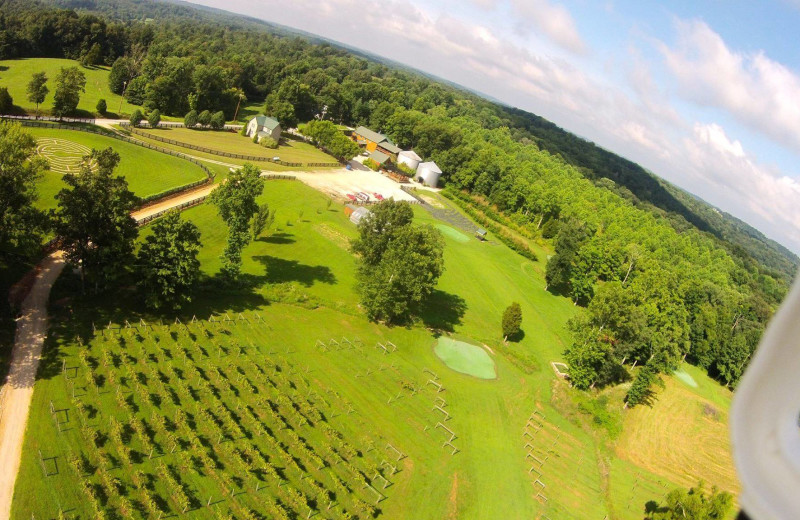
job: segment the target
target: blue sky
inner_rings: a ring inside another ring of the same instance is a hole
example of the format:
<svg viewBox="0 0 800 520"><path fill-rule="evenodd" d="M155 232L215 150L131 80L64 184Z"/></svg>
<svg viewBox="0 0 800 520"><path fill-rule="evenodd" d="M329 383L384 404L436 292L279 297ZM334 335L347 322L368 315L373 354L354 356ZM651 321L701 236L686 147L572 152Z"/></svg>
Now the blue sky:
<svg viewBox="0 0 800 520"><path fill-rule="evenodd" d="M642 164L655 173L749 223L800 253L800 48L797 44L800 24L800 0L744 1L701 0L665 2L605 0L338 0L192 0L197 3L249 15L316 34L387 57L450 80L548 118L563 127Z"/></svg>

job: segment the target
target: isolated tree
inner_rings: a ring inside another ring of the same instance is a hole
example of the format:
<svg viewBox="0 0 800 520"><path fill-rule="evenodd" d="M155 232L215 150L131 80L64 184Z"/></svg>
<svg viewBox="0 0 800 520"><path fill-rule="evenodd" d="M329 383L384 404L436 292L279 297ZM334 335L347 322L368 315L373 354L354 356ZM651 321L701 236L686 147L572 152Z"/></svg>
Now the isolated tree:
<svg viewBox="0 0 800 520"><path fill-rule="evenodd" d="M138 127L144 119L144 115L140 109L135 109L131 115L129 121L132 127Z"/></svg>
<svg viewBox="0 0 800 520"><path fill-rule="evenodd" d="M5 114L10 113L13 107L13 99L6 87L0 87L0 114Z"/></svg>
<svg viewBox="0 0 800 520"><path fill-rule="evenodd" d="M0 255L14 252L26 254L36 250L41 240L41 235L46 223L44 214L34 206L37 196L36 185L46 167L46 161L36 154L36 140L17 123L0 122Z"/></svg>
<svg viewBox="0 0 800 520"><path fill-rule="evenodd" d="M101 98L98 102L96 106L96 110L99 114L104 115L106 114L107 110L107 105L106 100Z"/></svg>
<svg viewBox="0 0 800 520"><path fill-rule="evenodd" d="M150 113L147 118L148 123L151 128L157 128L161 120L161 112L157 109L153 109Z"/></svg>
<svg viewBox="0 0 800 520"><path fill-rule="evenodd" d="M196 110L192 110L187 113L184 119L184 125L188 128L194 128L198 121L198 114Z"/></svg>
<svg viewBox="0 0 800 520"><path fill-rule="evenodd" d="M84 74L76 67L70 67L68 68L62 68L55 79L56 85L53 104L53 112L57 117L61 117L76 110L79 102L81 93L85 92L86 78Z"/></svg>
<svg viewBox="0 0 800 520"><path fill-rule="evenodd" d="M521 331L522 315L521 307L518 302L514 302L508 306L503 313L502 318L502 330L504 337L504 341L508 341L508 337L517 335Z"/></svg>
<svg viewBox="0 0 800 520"><path fill-rule="evenodd" d="M121 158L111 147L101 151L94 150L86 159L79 174L62 176L63 182L68 185L56 195L58 206L56 213L56 233L61 240L69 261L80 268L83 288L85 293L87 280L93 284L95 292L105 288L120 277L131 263L135 240L138 234L137 222L129 215L139 199L128 189L128 182L124 178L112 175Z"/></svg>
<svg viewBox="0 0 800 520"><path fill-rule="evenodd" d="M709 494L704 488L704 484L701 480L697 487L690 488L688 491L684 489L676 489L668 493L662 505L648 503L646 507L647 520L721 520L728 517L734 503L733 496L729 493L721 491L714 486Z"/></svg>
<svg viewBox="0 0 800 520"><path fill-rule="evenodd" d="M190 301L190 292L199 277L200 263L197 257L201 247L199 230L192 222L182 220L179 211L173 210L155 221L152 226L152 234L146 238L139 251L137 264L139 269L141 284L147 305L154 309L180 309L183 304Z"/></svg>
<svg viewBox="0 0 800 520"><path fill-rule="evenodd" d="M265 203L258 206L258 209L252 220L252 233L253 239L258 238L264 231L269 229L275 218L275 211L270 211L269 205Z"/></svg>
<svg viewBox="0 0 800 520"><path fill-rule="evenodd" d="M224 112L218 111L211 116L209 122L210 127L215 130L220 130L224 128L225 122L225 117Z"/></svg>
<svg viewBox="0 0 800 520"><path fill-rule="evenodd" d="M362 305L371 320L383 320L389 323L403 321L409 317L415 305L419 306L432 292L443 270L443 259L444 241L440 232L429 226L412 226L413 212L408 203L386 200L372 207L372 213L359 223L359 237L351 243L351 250L360 256L357 274Z"/></svg>
<svg viewBox="0 0 800 520"><path fill-rule="evenodd" d="M28 101L34 103L36 106L37 116L39 112L39 106L45 99L49 92L49 88L46 85L48 79L45 72L34 73L30 81L27 86L27 97Z"/></svg>
<svg viewBox="0 0 800 520"><path fill-rule="evenodd" d="M245 93L242 89L238 88L234 88L235 96L237 100L237 105L234 114L233 119L234 123L237 120L239 111L242 101L248 101Z"/></svg>
<svg viewBox="0 0 800 520"><path fill-rule="evenodd" d="M430 226L418 226L408 225L395 230L386 250L377 265L368 265L362 261L358 271L359 286L361 293L361 304L371 320L381 320L391 323L401 322L409 317L415 306L419 306L433 291L444 269L443 260L444 241L440 232ZM369 226L368 217L364 225Z"/></svg>
<svg viewBox="0 0 800 520"><path fill-rule="evenodd" d="M250 241L250 220L258 210L256 199L263 192L264 182L260 175L260 169L251 163L247 163L241 168L231 173L228 177L227 181L213 190L210 196L210 201L217 206L219 214L228 226L228 237L226 246L222 256L222 275L230 280L238 277L241 266L241 253L243 249Z"/></svg>
<svg viewBox="0 0 800 520"><path fill-rule="evenodd" d="M413 210L407 202L397 202L390 199L370 207L371 214L364 222L365 224L359 225L359 237L351 245L352 250L360 256L362 262L370 266L378 265L387 249L396 231L411 224L413 220ZM368 220L369 225L365 225Z"/></svg>
<svg viewBox="0 0 800 520"><path fill-rule="evenodd" d="M208 110L204 110L198 114L197 121L201 126L206 127L210 125L211 121L211 114Z"/></svg>

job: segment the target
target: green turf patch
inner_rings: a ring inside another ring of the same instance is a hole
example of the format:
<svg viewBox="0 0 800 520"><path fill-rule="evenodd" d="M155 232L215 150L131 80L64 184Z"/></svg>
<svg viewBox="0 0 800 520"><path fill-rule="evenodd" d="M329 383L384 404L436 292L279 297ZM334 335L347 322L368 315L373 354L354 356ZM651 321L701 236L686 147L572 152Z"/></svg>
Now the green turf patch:
<svg viewBox="0 0 800 520"><path fill-rule="evenodd" d="M677 369L674 374L677 378L689 386L693 388L697 388L698 384L693 377L682 369Z"/></svg>
<svg viewBox="0 0 800 520"><path fill-rule="evenodd" d="M436 226L443 234L452 239L456 241L461 243L465 243L469 241L469 237L465 235L459 231L449 226L442 224L437 224Z"/></svg>
<svg viewBox="0 0 800 520"><path fill-rule="evenodd" d="M495 363L483 348L467 343L455 340L445 337L440 337L434 349L437 356L450 368L458 372L473 376L482 379L496 379Z"/></svg>

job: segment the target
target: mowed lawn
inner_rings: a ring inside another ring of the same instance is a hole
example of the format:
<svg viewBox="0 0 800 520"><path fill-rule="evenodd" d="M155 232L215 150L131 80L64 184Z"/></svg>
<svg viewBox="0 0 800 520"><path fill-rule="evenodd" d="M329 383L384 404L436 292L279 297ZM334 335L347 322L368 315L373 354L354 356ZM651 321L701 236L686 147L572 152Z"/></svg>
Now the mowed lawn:
<svg viewBox="0 0 800 520"><path fill-rule="evenodd" d="M73 142L91 149L104 149L111 146L120 156L120 163L116 170L117 175L125 177L131 190L138 196L145 197L153 195L206 178L205 172L198 166L183 159L154 151L113 138L79 131L42 128L25 128L25 130L38 139L58 139ZM65 184L60 173L48 171L38 184L39 194L38 206L46 209L55 207L56 203L54 196Z"/></svg>
<svg viewBox="0 0 800 520"><path fill-rule="evenodd" d="M698 368L685 364L681 367L699 384L696 389L674 376L664 377L666 388L657 390L651 407L641 406L627 412L616 452L620 457L664 478L688 487L696 485L699 480L715 485L721 489L736 494L739 488L731 453L729 429L729 411L732 393L709 378Z"/></svg>
<svg viewBox="0 0 800 520"><path fill-rule="evenodd" d="M204 287L179 315L185 326L175 322L175 315L149 315L128 293L73 304L64 299L77 284L65 276L54 289L53 330L36 386L11 518L54 518L61 506L72 516L88 517L92 511L67 460L70 454L95 457L83 435L71 391L96 410L86 423L101 434L101 449L118 459L116 442L108 437L110 417L127 422L132 414L154 432L155 457L138 456L131 466L121 462L108 471L134 503L142 499L131 478L134 469L153 476L151 491L160 498L163 514L215 519L216 510L242 518L242 508L255 510L268 519L265 496L285 497L285 490L237 464L235 452L256 446L280 469L288 466L248 419L241 422L251 435L217 443L211 424L199 419L196 432L205 438L206 449L221 461L216 473L237 477L234 495L221 493L221 484L206 471L180 468L188 445L171 453L168 437L154 426L154 416L175 417L179 408L199 418L202 409L219 418L248 414L241 404L263 413L264 407L245 379L275 400L268 378L296 402L311 401L347 442L361 452L351 462L374 478L373 467L386 460L400 471L385 471L389 486L376 479L375 487L387 498L378 503L381 519L457 519L602 518L625 509L631 496L623 491L608 497L608 464L593 435L563 416L551 405L554 376L548 361L557 360L570 340L565 321L579 311L569 300L546 293L539 270L544 261L528 262L498 242L465 241L454 232L445 233L445 271L432 302L418 312L424 319L415 326L389 328L366 320L358 306L354 260L347 243L357 232L336 203L328 207L328 197L296 181L268 181L260 199L278 212L271 231L245 248L242 283L234 288L215 281L227 232L213 205L202 205L182 213L199 226L204 246L201 253ZM449 369L433 352L439 333L493 348L498 378L484 381ZM352 494L368 501L369 496L339 462L321 470L307 468L308 480L292 469L286 469L288 485L313 497L312 480L331 490L333 473L345 479L352 490L330 511L320 507L312 518L341 518L341 506L353 510ZM501 311L513 300L522 304L524 337L503 348L500 326ZM196 503L186 515L182 515L157 469L159 462L175 468L177 477ZM131 330L93 335L91 323L138 324L140 317L157 326L158 338ZM648 472L630 462L612 463L610 479L623 487ZM327 459L326 438L317 426L292 426L307 444ZM88 371L79 359L78 330L85 334L98 388L85 388ZM218 394L207 394L197 376L181 378L170 366L189 374L193 363L210 375ZM536 485L525 444L550 457L539 469L545 490ZM171 396L158 404L145 402L140 385L156 395L162 386L176 390L180 405ZM70 409L70 420L60 433L50 412L50 400L56 409ZM140 454L146 451L134 429L126 427L123 442ZM115 383L138 408L131 414L118 407ZM264 424L286 445L291 441L288 431L264 416ZM57 457L58 475L44 476L39 450L44 458ZM504 348L528 359L524 370L499 350ZM416 206L416 222L442 224ZM79 476L99 488L102 482L94 469ZM344 337L361 339L362 348L341 348ZM392 341L398 351L386 355L375 343ZM113 361L126 352L136 360L123 367ZM543 427L533 434L526 425L533 416ZM113 495L103 506L117 510L119 500ZM225 313L237 322L209 323L207 318L224 319ZM213 375L217 367L237 391ZM181 385L190 385L192 399L182 398ZM444 398L447 416L432 406ZM294 515L304 518L309 511L296 506ZM180 429L176 435L185 442L190 434ZM432 379L446 389L438 394ZM400 461L390 445L405 455ZM292 448L301 462L306 457Z"/></svg>
<svg viewBox="0 0 800 520"><path fill-rule="evenodd" d="M335 159L308 143L291 140L286 140L284 144L275 149L269 149L252 142L252 139L230 131L199 130L183 128L173 128L143 129L147 134L173 140L183 144L189 144L208 148L215 151L259 157L268 160L277 157L286 162L315 163L337 163Z"/></svg>
<svg viewBox="0 0 800 520"><path fill-rule="evenodd" d="M125 117L138 107L130 104L123 100L121 96L110 92L108 85L108 77L111 67L100 67L86 68L76 61L67 59L47 58L27 58L11 60L0 60L0 86L8 88L15 104L31 114L35 113L36 105L28 101L26 89L33 74L42 71L46 72L48 80L47 85L50 91L45 100L39 107L43 114L49 114L52 108L54 94L56 86L55 80L61 69L76 66L86 77L86 83L85 92L81 94L77 116L84 117L96 117L96 103L101 99L105 99L107 103L108 117Z"/></svg>

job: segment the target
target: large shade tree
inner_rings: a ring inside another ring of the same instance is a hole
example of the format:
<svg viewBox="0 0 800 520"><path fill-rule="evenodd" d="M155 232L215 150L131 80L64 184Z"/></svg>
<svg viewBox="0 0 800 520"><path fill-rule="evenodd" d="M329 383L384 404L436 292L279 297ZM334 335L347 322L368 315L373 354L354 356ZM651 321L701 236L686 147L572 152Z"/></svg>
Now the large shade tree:
<svg viewBox="0 0 800 520"><path fill-rule="evenodd" d="M67 68L62 68L56 77L56 85L53 102L53 112L56 116L61 117L75 111L80 100L81 93L85 92L86 78L84 74L76 67L69 67Z"/></svg>
<svg viewBox="0 0 800 520"><path fill-rule="evenodd" d="M0 122L0 254L16 254L32 252L40 243L42 231L46 223L45 215L33 205L37 198L36 184L46 166L45 160L35 154L36 140L17 123Z"/></svg>
<svg viewBox="0 0 800 520"><path fill-rule="evenodd" d="M359 228L359 238L352 242L352 249L360 258L358 270L359 289L361 293L361 304L370 319L396 323L407 319L432 293L444 268L443 260L444 240L439 231L429 226L412 226L413 213L408 203L389 201L375 205L371 215L361 221Z"/></svg>
<svg viewBox="0 0 800 520"><path fill-rule="evenodd" d="M58 206L56 213L56 231L71 262L80 268L84 292L88 282L95 292L107 288L124 274L132 262L134 242L138 234L137 222L129 215L139 200L128 188L127 182L124 178L112 175L121 158L112 148L99 151L95 150L84 160L80 173L62 177L66 187L57 194Z"/></svg>
<svg viewBox="0 0 800 520"><path fill-rule="evenodd" d="M200 263L197 257L201 247L200 232L195 224L189 221L182 220L178 210L173 210L153 223L151 234L147 236L139 251L137 265L139 269L144 298L148 306L154 309L180 309L183 304L190 301L191 289L199 277Z"/></svg>

